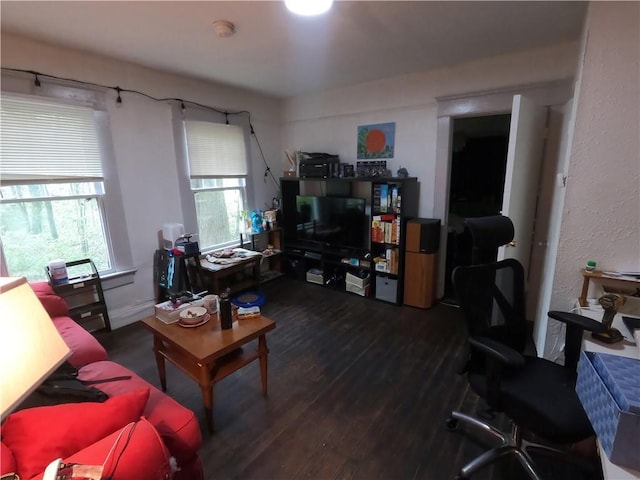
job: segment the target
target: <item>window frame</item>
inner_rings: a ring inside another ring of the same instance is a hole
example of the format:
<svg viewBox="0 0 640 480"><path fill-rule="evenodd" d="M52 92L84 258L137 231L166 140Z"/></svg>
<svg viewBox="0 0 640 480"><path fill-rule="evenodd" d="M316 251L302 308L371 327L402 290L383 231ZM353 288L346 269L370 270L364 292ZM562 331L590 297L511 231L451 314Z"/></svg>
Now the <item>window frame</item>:
<svg viewBox="0 0 640 480"><path fill-rule="evenodd" d="M105 95L103 90L80 87L69 82L48 80L42 81L40 87L34 87L33 76L12 72L2 72L2 83L1 94L33 96L69 104L88 106L93 109L103 174L103 194L83 195L83 198L96 198L104 227L107 252L112 268L98 272L106 278L113 278L135 273L127 229L122 221L125 212L121 197L118 193L120 189ZM0 271L9 274L3 247L0 241ZM66 200L72 197L46 197L37 199L26 199L22 201L45 201ZM30 183L43 184L38 181Z"/></svg>
<svg viewBox="0 0 640 480"><path fill-rule="evenodd" d="M173 117L174 135L178 168L178 180L185 232L190 233L197 232L199 242L199 232L195 198L197 192L242 188L240 187L211 187L195 189L191 187L190 169L187 146L185 122L191 120L220 124L224 124L227 118L224 114L196 107L191 107L183 110L177 102L173 107ZM246 210L253 202L253 192L251 187L252 169L249 135L249 121L243 119L232 123L242 128L246 153L247 171L246 175L231 176L227 175L207 177L213 179L244 178L244 192L243 199ZM240 246L240 236L236 239L225 243L201 249L201 253L206 253L224 248Z"/></svg>

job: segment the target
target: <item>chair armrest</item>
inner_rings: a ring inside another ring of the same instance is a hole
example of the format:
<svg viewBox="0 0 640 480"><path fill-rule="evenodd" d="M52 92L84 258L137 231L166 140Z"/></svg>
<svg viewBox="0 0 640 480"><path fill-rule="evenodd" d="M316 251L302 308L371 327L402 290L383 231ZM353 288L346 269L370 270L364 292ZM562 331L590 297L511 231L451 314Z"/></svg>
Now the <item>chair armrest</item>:
<svg viewBox="0 0 640 480"><path fill-rule="evenodd" d="M503 366L507 366L506 370L513 368L517 369L522 368L525 364L525 359L519 352L499 342L487 337L472 337L468 339L471 347L486 355L486 369L484 374L486 385L486 400L491 408L499 411L503 411L502 399L502 386Z"/></svg>
<svg viewBox="0 0 640 480"><path fill-rule="evenodd" d="M525 359L519 352L495 340L485 337L469 337L469 343L475 348L504 364L510 367L522 367L525 363Z"/></svg>
<svg viewBox="0 0 640 480"><path fill-rule="evenodd" d="M554 319L562 322L568 325L573 325L592 332L603 332L605 329L602 323L593 319L578 314L559 311L549 311L548 316Z"/></svg>
<svg viewBox="0 0 640 480"><path fill-rule="evenodd" d="M566 324L565 343L565 365L572 373L576 374L580 353L582 346L582 341L585 330L593 332L603 332L607 330L602 323L587 317L577 314L567 312L555 311L548 311L549 317L562 322Z"/></svg>

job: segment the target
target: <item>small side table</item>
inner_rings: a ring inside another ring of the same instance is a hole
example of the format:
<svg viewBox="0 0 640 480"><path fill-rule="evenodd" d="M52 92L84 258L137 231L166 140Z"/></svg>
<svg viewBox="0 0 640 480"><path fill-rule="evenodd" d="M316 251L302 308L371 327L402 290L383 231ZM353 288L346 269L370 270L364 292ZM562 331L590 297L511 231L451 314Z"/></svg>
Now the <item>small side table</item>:
<svg viewBox="0 0 640 480"><path fill-rule="evenodd" d="M583 284L581 294L579 298L580 307L587 307L588 303L587 298L589 286L591 280L597 280L608 285L635 288L640 288L640 279L624 276L613 276L605 274L601 271L597 270L590 272L585 269L582 270L583 279Z"/></svg>

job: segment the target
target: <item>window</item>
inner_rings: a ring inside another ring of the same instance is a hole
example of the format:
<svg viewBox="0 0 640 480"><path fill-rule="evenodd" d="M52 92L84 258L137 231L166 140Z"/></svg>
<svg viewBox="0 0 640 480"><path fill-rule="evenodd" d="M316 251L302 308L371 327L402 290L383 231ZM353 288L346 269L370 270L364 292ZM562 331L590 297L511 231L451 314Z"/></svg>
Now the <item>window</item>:
<svg viewBox="0 0 640 480"><path fill-rule="evenodd" d="M46 279L45 266L53 259L60 258L70 261L90 257L101 272L113 271L111 250L107 233L103 199L105 192L100 145L96 117L97 113L92 106L74 104L42 97L2 94L1 113L2 119L0 177L0 235L8 272L12 276L25 275L30 281Z"/></svg>
<svg viewBox="0 0 640 480"><path fill-rule="evenodd" d="M242 212L245 211L246 199L247 157L244 131L242 127L208 122L187 120L184 125L190 184L194 199L200 246L201 250L208 250L237 244L239 240Z"/></svg>

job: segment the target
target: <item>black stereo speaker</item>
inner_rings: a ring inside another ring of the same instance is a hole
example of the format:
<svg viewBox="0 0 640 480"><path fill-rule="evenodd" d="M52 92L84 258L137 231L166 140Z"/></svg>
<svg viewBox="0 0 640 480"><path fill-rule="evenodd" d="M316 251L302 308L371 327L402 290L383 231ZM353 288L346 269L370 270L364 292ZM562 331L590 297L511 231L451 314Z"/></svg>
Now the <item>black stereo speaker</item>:
<svg viewBox="0 0 640 480"><path fill-rule="evenodd" d="M411 252L427 253L430 254L435 253L439 250L440 236L440 219L426 219L416 218L407 221L406 238L406 251Z"/></svg>

